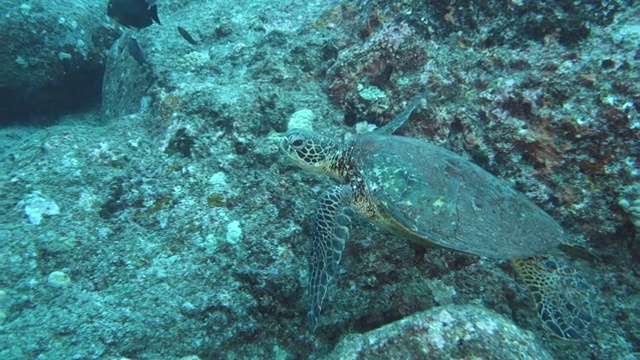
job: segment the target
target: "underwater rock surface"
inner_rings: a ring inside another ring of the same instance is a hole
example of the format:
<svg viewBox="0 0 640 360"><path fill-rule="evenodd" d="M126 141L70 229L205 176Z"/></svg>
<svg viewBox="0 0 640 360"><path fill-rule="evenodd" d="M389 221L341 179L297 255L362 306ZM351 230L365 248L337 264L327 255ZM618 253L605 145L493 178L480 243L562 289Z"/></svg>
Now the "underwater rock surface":
<svg viewBox="0 0 640 360"><path fill-rule="evenodd" d="M0 129L0 353L1 359L177 359L191 355L204 359L319 359L346 352L351 337L368 352L367 338L382 348L394 346L384 338L399 329L436 326L444 308L458 326L464 315L473 318L470 337L486 334L480 324L491 323L528 344L514 344L560 360L633 359L640 351L640 254L637 241L635 195L623 190L640 183L638 132L640 128L639 7L630 1L610 1L608 7L579 7L577 2L490 1L461 1L454 4L421 1L238 1L166 0L157 5L162 26L155 24L138 32L120 29L114 45L99 43L114 32L104 16L105 3L82 0L69 13L94 9L77 29L99 28L94 52L106 58L71 56L84 64L105 61L100 106L85 103L80 87L76 106L91 106L91 112L65 113L48 127L8 127ZM341 140L382 125L405 107L406 101L427 89L427 105L417 110L402 133L451 149L507 181L539 205L601 259L597 263L576 262L581 275L597 288L596 315L589 339L567 343L550 336L541 325L532 299L507 263L406 243L357 219L315 334L308 331L307 272L311 223L320 194L334 182L300 170L285 159L276 146L288 126L306 126ZM34 89L37 95L19 101L42 98L38 86L50 71L57 85L67 72L58 57L27 74L15 64L15 54L35 54L36 42L73 38L79 33L53 12L63 1L33 1L36 17L20 14L20 4L4 1L2 26L12 26L7 63L0 71L20 95ZM480 343L447 342L444 347L465 357L492 352L492 338ZM132 35L146 52L147 64L141 66L126 49ZM49 38L30 33L26 43L14 42L28 27L48 30ZM3 115L13 119L12 101L2 98ZM186 28L198 45L185 41L176 27ZM31 107L60 105L54 98Z"/></svg>
<svg viewBox="0 0 640 360"><path fill-rule="evenodd" d="M386 358L447 360L467 358L470 353L474 358L492 359L550 360L554 358L542 348L532 333L522 330L510 321L495 313L480 307L450 305L434 308L408 316L400 320L363 334L348 335L337 344L335 350L324 359L355 359Z"/></svg>
<svg viewBox="0 0 640 360"><path fill-rule="evenodd" d="M105 63L105 51L115 39L115 34L104 17L105 5L101 1L85 0L70 1L58 0L28 0L24 1L0 0L0 31L3 40L0 52L0 125L22 121L32 123L30 119L40 117L49 118L48 122L64 114L71 112L84 111L100 102L100 95Z"/></svg>

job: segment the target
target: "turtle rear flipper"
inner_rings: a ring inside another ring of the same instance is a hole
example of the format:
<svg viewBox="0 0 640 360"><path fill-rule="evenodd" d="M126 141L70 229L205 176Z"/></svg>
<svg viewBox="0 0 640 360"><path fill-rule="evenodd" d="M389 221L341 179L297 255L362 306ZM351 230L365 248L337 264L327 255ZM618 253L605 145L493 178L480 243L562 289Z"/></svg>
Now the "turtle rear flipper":
<svg viewBox="0 0 640 360"><path fill-rule="evenodd" d="M543 322L556 336L568 340L577 340L582 339L586 336L588 327L592 320L592 313L589 300L591 287L577 272L561 264L548 256L512 260L514 266L532 294L535 300L539 316Z"/></svg>
<svg viewBox="0 0 640 360"><path fill-rule="evenodd" d="M354 211L347 205L351 202L352 194L351 189L346 186L339 186L331 189L322 196L321 203L316 215L313 231L311 247L309 284L310 300L310 308L308 315L312 331L316 330L318 317L322 307L322 303L327 292L327 287L332 278L336 275L338 266L346 243L349 237L349 227Z"/></svg>

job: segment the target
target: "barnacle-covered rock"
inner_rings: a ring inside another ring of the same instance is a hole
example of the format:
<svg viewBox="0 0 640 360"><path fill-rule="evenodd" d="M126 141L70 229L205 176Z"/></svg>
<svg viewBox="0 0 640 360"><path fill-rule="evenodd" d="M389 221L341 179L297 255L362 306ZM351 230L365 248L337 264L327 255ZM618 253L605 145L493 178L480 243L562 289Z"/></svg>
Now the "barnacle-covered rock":
<svg viewBox="0 0 640 360"><path fill-rule="evenodd" d="M625 211L629 216L631 222L633 223L634 227L640 231L640 184L635 185L637 186L632 186L627 189L627 195L625 198L621 198L618 203Z"/></svg>
<svg viewBox="0 0 640 360"><path fill-rule="evenodd" d="M636 232L634 242L636 251L640 251L640 184L635 184L637 185L630 186L626 188L624 197L621 198L618 203L629 217L629 219L635 228Z"/></svg>

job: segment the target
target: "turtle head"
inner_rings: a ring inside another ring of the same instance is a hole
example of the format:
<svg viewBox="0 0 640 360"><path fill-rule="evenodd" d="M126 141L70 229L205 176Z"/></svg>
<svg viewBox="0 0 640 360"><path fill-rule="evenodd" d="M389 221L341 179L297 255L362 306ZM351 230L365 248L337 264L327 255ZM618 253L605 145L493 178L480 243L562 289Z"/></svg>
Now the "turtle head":
<svg viewBox="0 0 640 360"><path fill-rule="evenodd" d="M306 170L318 173L323 173L328 174L334 177L340 177L334 172L336 160L340 152L340 147L336 141L330 138L324 136L300 129L295 129L288 132L282 140L280 146L283 152L287 154L297 165Z"/></svg>

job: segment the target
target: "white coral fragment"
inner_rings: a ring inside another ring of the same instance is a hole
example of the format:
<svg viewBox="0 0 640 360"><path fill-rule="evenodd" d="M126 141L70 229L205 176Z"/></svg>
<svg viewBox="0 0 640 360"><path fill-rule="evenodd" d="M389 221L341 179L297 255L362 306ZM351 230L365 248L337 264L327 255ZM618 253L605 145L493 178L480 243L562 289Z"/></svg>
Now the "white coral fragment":
<svg viewBox="0 0 640 360"><path fill-rule="evenodd" d="M39 192L34 192L18 203L19 206L24 206L24 213L27 217L30 223L36 225L40 224L44 216L60 215L60 208L53 200L45 199Z"/></svg>
<svg viewBox="0 0 640 360"><path fill-rule="evenodd" d="M631 221L638 230L640 230L640 197L633 200L621 199L618 203L624 210L628 214Z"/></svg>

